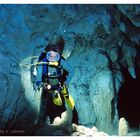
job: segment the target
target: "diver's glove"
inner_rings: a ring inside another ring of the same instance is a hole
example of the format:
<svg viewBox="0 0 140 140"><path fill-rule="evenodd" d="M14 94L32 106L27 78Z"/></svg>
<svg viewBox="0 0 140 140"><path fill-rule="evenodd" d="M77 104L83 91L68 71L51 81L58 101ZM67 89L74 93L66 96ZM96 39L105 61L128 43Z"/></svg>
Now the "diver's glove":
<svg viewBox="0 0 140 140"><path fill-rule="evenodd" d="M35 91L39 90L37 91L39 91L42 86L42 82L41 81L37 81L36 83L36 87Z"/></svg>
<svg viewBox="0 0 140 140"><path fill-rule="evenodd" d="M41 85L41 81L37 81L36 84L37 88L38 87Z"/></svg>

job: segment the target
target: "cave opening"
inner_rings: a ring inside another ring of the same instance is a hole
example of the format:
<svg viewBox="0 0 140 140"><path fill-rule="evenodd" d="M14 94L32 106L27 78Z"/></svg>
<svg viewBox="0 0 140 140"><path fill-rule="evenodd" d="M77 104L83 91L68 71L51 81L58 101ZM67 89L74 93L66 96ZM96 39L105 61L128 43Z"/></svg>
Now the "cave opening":
<svg viewBox="0 0 140 140"><path fill-rule="evenodd" d="M128 121L130 129L131 128L139 128L140 122L140 100L139 102L140 98L139 99L140 95L140 83L139 85L140 81L140 77L137 75L135 79L131 77L131 76L128 71L129 70L124 69L123 71L124 81L120 88L118 95L118 99L117 106L119 118L123 117Z"/></svg>

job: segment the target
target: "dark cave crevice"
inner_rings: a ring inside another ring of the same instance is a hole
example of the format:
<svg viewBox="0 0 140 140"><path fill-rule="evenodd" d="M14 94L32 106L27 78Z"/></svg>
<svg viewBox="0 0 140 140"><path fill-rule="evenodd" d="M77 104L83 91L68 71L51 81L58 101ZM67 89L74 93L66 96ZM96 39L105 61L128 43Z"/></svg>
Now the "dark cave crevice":
<svg viewBox="0 0 140 140"><path fill-rule="evenodd" d="M140 120L140 110L139 108L140 104L139 100L140 94L139 96L140 90L139 85L140 81L140 77L138 75L136 79L132 78L128 71L128 69L123 67L122 69L122 73L124 77L124 82L120 88L118 95L118 99L117 106L119 118L123 117L128 121L130 128L139 128Z"/></svg>

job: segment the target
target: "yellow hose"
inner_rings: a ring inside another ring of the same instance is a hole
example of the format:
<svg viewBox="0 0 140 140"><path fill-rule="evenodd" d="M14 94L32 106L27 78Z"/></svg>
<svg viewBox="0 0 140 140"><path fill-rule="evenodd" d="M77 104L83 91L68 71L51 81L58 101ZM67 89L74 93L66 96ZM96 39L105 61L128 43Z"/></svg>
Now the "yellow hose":
<svg viewBox="0 0 140 140"><path fill-rule="evenodd" d="M38 62L31 64L27 64L21 65L21 67L24 66L26 67L31 66L35 66L41 64L46 64L56 66L58 66L58 62Z"/></svg>
<svg viewBox="0 0 140 140"><path fill-rule="evenodd" d="M21 65L26 67L31 66L35 66L41 64L48 64L48 62L38 62L31 64L27 64Z"/></svg>

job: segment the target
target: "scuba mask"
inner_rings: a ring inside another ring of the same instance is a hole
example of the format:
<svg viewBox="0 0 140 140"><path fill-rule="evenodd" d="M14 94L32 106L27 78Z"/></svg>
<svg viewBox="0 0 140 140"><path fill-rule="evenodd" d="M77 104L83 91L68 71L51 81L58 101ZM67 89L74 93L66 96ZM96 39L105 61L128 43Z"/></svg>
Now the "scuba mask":
<svg viewBox="0 0 140 140"><path fill-rule="evenodd" d="M58 52L50 51L47 53L47 60L51 62L58 61L59 61L60 57L60 54Z"/></svg>

